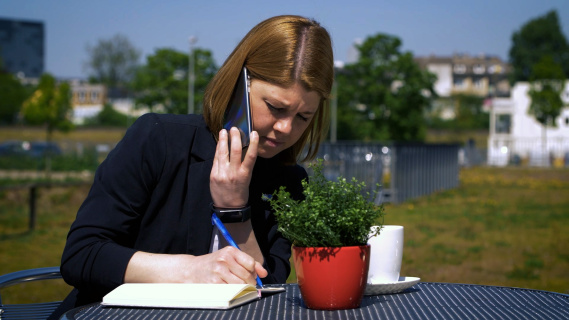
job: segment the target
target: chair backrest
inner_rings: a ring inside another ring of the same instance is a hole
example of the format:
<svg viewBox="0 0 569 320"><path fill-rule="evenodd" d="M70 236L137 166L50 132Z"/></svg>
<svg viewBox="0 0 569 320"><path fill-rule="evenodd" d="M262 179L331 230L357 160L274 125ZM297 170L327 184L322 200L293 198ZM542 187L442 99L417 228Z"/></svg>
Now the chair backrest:
<svg viewBox="0 0 569 320"><path fill-rule="evenodd" d="M0 294L0 320L19 319L47 319L56 308L60 305L61 301L57 301L41 303L17 304L10 304L6 305L2 303L2 298ZM42 268L23 270L10 273L0 276L0 289L2 289L14 285L32 281L55 279L61 278L60 269L59 267L45 267L47 268Z"/></svg>

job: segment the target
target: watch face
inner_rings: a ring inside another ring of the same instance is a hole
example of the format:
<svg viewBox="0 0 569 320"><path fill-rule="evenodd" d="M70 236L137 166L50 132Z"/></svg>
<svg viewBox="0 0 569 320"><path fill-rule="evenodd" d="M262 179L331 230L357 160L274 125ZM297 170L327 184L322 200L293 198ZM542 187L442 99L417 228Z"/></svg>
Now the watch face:
<svg viewBox="0 0 569 320"><path fill-rule="evenodd" d="M213 208L213 210L221 221L225 223L244 222L250 219L250 207L244 207L246 208L233 210L229 209L219 209Z"/></svg>
<svg viewBox="0 0 569 320"><path fill-rule="evenodd" d="M243 215L241 211L231 211L227 212L228 211L221 213L220 220L221 218L222 222L241 222L243 218Z"/></svg>

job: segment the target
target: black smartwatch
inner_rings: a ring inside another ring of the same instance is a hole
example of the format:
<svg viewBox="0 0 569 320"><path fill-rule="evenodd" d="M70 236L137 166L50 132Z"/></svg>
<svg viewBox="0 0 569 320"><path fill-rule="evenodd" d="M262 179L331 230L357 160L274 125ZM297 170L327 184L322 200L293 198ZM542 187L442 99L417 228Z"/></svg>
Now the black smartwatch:
<svg viewBox="0 0 569 320"><path fill-rule="evenodd" d="M218 208L214 207L213 203L211 203L211 209L213 213L215 213L218 218L224 223L229 223L244 222L249 220L251 216L251 207L247 206L243 208Z"/></svg>

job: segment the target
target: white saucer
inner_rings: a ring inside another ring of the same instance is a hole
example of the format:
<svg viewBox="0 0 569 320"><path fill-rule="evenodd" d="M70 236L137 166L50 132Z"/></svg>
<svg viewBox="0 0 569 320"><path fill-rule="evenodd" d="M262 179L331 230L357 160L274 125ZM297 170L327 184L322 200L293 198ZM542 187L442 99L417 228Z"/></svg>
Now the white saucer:
<svg viewBox="0 0 569 320"><path fill-rule="evenodd" d="M397 282L389 283L377 283L379 284L368 283L364 292L364 295L372 295L389 294L398 293L406 289L411 287L419 282L421 278L415 277L400 277Z"/></svg>

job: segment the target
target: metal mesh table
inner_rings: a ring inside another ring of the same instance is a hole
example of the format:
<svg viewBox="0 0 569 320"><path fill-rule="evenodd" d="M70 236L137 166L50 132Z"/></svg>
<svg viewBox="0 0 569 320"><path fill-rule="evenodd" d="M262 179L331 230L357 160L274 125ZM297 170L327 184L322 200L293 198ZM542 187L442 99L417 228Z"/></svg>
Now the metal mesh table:
<svg viewBox="0 0 569 320"><path fill-rule="evenodd" d="M420 283L401 293L387 295L365 296L360 307L356 309L332 311L311 310L305 307L301 298L299 288L296 284L285 284L286 292L266 297L258 301L229 310L206 310L103 307L97 304L75 309L64 315L62 319L198 319L202 320L209 319L326 319L541 319L569 319L569 295L544 291L517 288L460 284L434 283Z"/></svg>

